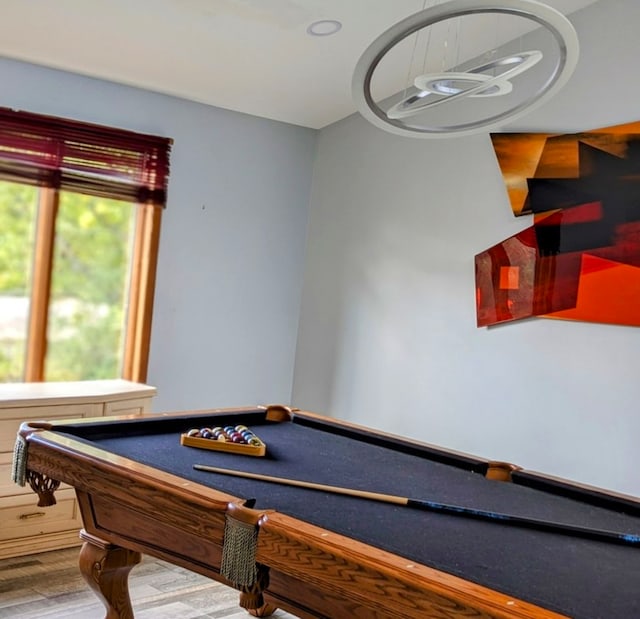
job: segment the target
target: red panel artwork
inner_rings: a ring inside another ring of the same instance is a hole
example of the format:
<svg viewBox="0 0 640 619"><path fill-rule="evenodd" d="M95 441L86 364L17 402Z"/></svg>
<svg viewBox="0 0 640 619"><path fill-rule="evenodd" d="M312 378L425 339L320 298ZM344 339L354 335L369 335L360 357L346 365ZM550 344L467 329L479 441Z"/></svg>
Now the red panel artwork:
<svg viewBox="0 0 640 619"><path fill-rule="evenodd" d="M477 326L485 326L536 316L552 318L640 326L640 122L586 133L566 135L534 134L495 134L491 136L514 215L533 215L533 225L476 256Z"/></svg>

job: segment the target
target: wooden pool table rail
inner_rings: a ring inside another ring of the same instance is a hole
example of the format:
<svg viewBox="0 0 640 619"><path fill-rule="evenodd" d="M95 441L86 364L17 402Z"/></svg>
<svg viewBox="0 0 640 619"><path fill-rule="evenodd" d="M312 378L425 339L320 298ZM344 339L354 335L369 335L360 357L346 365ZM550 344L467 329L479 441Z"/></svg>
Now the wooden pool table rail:
<svg viewBox="0 0 640 619"><path fill-rule="evenodd" d="M75 487L85 528L80 563L83 575L105 604L108 619L133 619L127 588L127 573L139 560L140 553L149 554L233 586L220 572L224 541L224 527L230 507L250 512L259 527L256 554L264 588L241 593L241 605L257 616L265 616L278 606L305 619L320 618L442 618L561 619L561 615L414 562L276 512L244 508L241 499L74 440L40 427L23 424L20 433L28 442L27 469Z"/></svg>

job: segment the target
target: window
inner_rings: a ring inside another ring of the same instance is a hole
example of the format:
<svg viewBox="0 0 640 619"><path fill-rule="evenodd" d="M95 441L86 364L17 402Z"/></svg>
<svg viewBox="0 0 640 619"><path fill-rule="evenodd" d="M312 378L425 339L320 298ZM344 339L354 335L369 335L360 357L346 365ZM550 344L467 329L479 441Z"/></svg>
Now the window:
<svg viewBox="0 0 640 619"><path fill-rule="evenodd" d="M153 136L0 108L0 381L81 380L122 377L141 382L146 381L155 275L162 208L165 204L171 140Z"/></svg>

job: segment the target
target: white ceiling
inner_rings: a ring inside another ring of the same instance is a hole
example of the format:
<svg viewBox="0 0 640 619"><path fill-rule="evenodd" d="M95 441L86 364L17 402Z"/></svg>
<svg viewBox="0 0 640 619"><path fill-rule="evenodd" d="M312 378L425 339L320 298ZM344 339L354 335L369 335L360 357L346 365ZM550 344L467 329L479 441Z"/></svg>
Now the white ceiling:
<svg viewBox="0 0 640 619"><path fill-rule="evenodd" d="M0 55L139 87L233 110L319 129L356 111L350 93L353 69L365 48L393 23L441 0L0 0ZM337 19L344 25L334 36L312 37L305 32L310 23L321 19ZM545 0L547 4L567 15L597 0Z"/></svg>

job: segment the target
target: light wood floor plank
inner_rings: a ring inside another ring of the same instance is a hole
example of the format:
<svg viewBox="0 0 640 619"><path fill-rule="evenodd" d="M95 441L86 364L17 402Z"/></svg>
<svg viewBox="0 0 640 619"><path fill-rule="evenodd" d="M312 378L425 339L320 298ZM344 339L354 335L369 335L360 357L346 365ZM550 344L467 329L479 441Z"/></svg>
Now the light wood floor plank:
<svg viewBox="0 0 640 619"><path fill-rule="evenodd" d="M77 566L79 548L73 548L16 558L0 560L0 619L104 619L104 607L82 579ZM153 558L145 556L141 564L132 569L129 579L129 586L136 619L247 619L251 616L238 606L238 593L231 588L184 569ZM293 615L279 610L273 615L274 619L296 619Z"/></svg>

